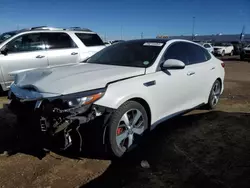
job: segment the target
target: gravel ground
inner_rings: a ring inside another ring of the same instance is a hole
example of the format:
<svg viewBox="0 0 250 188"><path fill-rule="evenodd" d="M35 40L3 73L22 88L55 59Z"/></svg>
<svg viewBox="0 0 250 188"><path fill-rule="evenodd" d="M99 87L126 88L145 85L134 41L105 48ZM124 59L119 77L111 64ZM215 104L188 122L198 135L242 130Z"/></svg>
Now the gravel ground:
<svg viewBox="0 0 250 188"><path fill-rule="evenodd" d="M204 187L249 187L250 183L249 175L250 169L250 63L237 61L233 58L229 59L224 59L226 63L226 73L225 90L217 109L210 111L197 110L183 116L167 121L151 132L147 139L138 149L119 160L113 161L101 159L90 155L68 156L51 152L47 153L40 150L32 139L36 136L30 131L24 137L20 137L22 130L17 131L15 127L15 116L11 114L3 104L7 102L6 97L0 97L0 119L0 153L10 149L16 150L7 157L4 152L0 158L0 183L1 187L110 187L125 187L132 188L147 187L151 188L156 187Z"/></svg>

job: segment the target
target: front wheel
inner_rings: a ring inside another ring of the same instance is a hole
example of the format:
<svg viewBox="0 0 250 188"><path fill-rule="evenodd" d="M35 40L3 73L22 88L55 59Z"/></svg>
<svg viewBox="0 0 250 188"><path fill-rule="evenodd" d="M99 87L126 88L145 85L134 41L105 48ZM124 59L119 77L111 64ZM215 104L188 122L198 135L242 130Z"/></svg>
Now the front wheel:
<svg viewBox="0 0 250 188"><path fill-rule="evenodd" d="M215 107L218 103L221 92L221 88L222 88L221 84L219 80L216 80L213 85L211 90L210 93L209 97L208 102L206 105L206 109L214 109Z"/></svg>
<svg viewBox="0 0 250 188"><path fill-rule="evenodd" d="M128 101L118 108L114 113L111 118L110 122L108 126L108 141L112 154L117 157L121 157L123 156L125 152L129 151L137 146L145 132L148 128L148 118L147 113L143 106L139 103L134 101Z"/></svg>

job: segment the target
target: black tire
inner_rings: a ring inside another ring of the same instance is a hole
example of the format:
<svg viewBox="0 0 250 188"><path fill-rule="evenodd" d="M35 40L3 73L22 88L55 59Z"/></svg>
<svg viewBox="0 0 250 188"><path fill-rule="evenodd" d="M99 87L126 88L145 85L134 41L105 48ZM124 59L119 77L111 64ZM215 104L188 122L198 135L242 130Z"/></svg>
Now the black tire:
<svg viewBox="0 0 250 188"><path fill-rule="evenodd" d="M113 114L107 126L108 126L107 132L108 130L108 132L106 140L107 140L111 154L115 157L121 157L127 152L135 148L139 143L143 136L146 132L147 131L149 126L148 123L148 116L146 111L144 107L139 103L135 101L127 101L116 110ZM125 151L123 149L122 151L121 145L119 148L119 143L118 145L116 140L117 136L117 132L118 126L123 115L130 111L131 110L138 110L141 112L141 116L143 119L142 127L143 125L144 127L144 132L140 135L138 135L137 139L128 149L127 147Z"/></svg>
<svg viewBox="0 0 250 188"><path fill-rule="evenodd" d="M242 55L240 55L240 60L243 61L244 61L244 56Z"/></svg>
<svg viewBox="0 0 250 188"><path fill-rule="evenodd" d="M230 56L233 56L234 54L233 49L230 53Z"/></svg>
<svg viewBox="0 0 250 188"><path fill-rule="evenodd" d="M210 92L208 102L205 106L205 109L210 110L215 108L218 103L221 91L221 84L219 80L216 80L213 85ZM219 88L219 92L218 92L219 94L217 95L218 99L218 100L215 104L213 100L214 100L214 89L216 86L216 84Z"/></svg>

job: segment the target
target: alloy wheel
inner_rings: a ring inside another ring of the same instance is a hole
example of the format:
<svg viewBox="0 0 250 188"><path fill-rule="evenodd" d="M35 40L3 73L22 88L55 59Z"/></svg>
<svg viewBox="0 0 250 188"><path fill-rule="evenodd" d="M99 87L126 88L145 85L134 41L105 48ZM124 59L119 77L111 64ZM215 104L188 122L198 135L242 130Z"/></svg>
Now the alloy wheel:
<svg viewBox="0 0 250 188"><path fill-rule="evenodd" d="M143 116L141 112L137 109L132 109L123 114L118 124L118 126L116 130L116 142L119 148L124 152L132 146L135 142L137 137L142 135L145 129Z"/></svg>
<svg viewBox="0 0 250 188"><path fill-rule="evenodd" d="M212 91L212 95L211 102L212 106L214 106L218 103L221 90L220 83L218 82L216 82L213 87Z"/></svg>

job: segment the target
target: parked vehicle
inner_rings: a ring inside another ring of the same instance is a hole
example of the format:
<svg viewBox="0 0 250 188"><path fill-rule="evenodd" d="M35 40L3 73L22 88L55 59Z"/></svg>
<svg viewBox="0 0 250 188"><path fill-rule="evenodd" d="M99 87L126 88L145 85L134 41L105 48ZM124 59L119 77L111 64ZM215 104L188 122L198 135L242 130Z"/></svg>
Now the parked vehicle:
<svg viewBox="0 0 250 188"><path fill-rule="evenodd" d="M104 42L105 46L109 46L112 45L111 41L108 41Z"/></svg>
<svg viewBox="0 0 250 188"><path fill-rule="evenodd" d="M213 46L214 50L214 54L216 55L225 56L223 55L228 55L232 56L234 52L233 53L234 48L232 44L228 43L215 43Z"/></svg>
<svg viewBox="0 0 250 188"><path fill-rule="evenodd" d="M19 120L33 122L31 116L35 119L31 126L39 126L41 131L53 137L60 133L64 135L62 142L66 150L74 141L72 134L80 127L92 124L88 127L95 127L104 145L108 147L115 156L119 157L136 146L146 131L153 129L163 121L172 117L204 105L209 109L215 108L224 87L224 63L216 58L200 45L186 40L142 39L128 41L112 45L100 51L81 64L76 65L24 72L17 74L9 92L10 108L17 116Z"/></svg>
<svg viewBox="0 0 250 188"><path fill-rule="evenodd" d="M210 53L214 53L214 49L212 45L208 43L203 43L203 45L202 43L203 47L207 49Z"/></svg>
<svg viewBox="0 0 250 188"><path fill-rule="evenodd" d="M0 77L0 89L4 90L8 90L10 85L14 80L10 73L21 70L31 70L37 68L50 67L67 64L78 63L83 60L89 57L105 47L104 43L99 36L95 33L87 29L72 28L66 29L43 27L38 27L27 30L23 30L1 35L4 39L0 46L0 70L1 68Z"/></svg>
<svg viewBox="0 0 250 188"><path fill-rule="evenodd" d="M124 42L124 40L110 40L112 41L107 41L103 43L107 46L109 46L116 43L120 42Z"/></svg>
<svg viewBox="0 0 250 188"><path fill-rule="evenodd" d="M244 48L243 49L240 55L240 58L241 60L250 59L250 44Z"/></svg>

